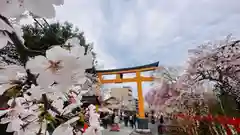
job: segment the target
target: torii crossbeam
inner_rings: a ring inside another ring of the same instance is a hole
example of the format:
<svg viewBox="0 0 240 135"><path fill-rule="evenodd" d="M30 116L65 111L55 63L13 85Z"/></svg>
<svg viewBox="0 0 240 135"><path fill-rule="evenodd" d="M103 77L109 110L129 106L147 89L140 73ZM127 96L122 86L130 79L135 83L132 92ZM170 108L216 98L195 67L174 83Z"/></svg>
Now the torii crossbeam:
<svg viewBox="0 0 240 135"><path fill-rule="evenodd" d="M148 77L141 76L141 73L144 72L148 71L152 71L158 68L159 61L151 64L140 66L128 68L115 69L105 70L96 70L97 75L101 84L112 83L122 83L131 82L135 82L137 83L138 99L139 100L138 107L139 116L140 118L144 118L145 117L144 108L144 101L142 89L142 82L151 81L155 80L154 79L154 78L150 76ZM123 74L127 74L128 73L135 73L136 75L135 77L131 78L123 78ZM114 79L104 79L103 76L105 75L116 75L116 78Z"/></svg>

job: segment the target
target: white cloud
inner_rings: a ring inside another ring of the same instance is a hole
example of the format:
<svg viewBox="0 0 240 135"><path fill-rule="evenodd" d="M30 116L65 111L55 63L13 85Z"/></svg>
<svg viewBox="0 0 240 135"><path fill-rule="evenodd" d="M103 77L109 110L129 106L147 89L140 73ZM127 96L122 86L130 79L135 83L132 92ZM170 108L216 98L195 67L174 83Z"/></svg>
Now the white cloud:
<svg viewBox="0 0 240 135"><path fill-rule="evenodd" d="M138 24L136 17L133 12L128 13L124 18L123 16L123 22L126 22L119 25L121 25L119 30L119 34L118 38L119 37L118 41L121 42L133 42L137 39L138 35L138 29L137 22Z"/></svg>
<svg viewBox="0 0 240 135"><path fill-rule="evenodd" d="M57 7L57 15L56 20L73 22L72 23L78 26L80 30L84 31L88 42L94 42L100 61L104 62L107 68L112 68L126 66L139 65L158 60L163 64L172 64L177 62L182 63L186 59L187 48L196 46L207 40L213 40L220 39L231 33L236 37L240 37L240 33L238 27L240 20L240 0L201 0L197 1L187 0L172 0L168 1L150 0L128 0L122 1L100 0L92 0L88 1L84 0L65 0L65 4L61 7ZM23 21L23 23L33 22L28 19ZM163 60L167 57L171 57L169 61Z"/></svg>
<svg viewBox="0 0 240 135"><path fill-rule="evenodd" d="M164 35L164 31L165 31L169 28L167 27L171 20L171 18L170 18L164 14L162 13L157 9L151 9L147 11L144 17L145 18L144 21L145 25L143 33L144 32L146 32L145 35L147 38L151 40L159 37L163 35Z"/></svg>
<svg viewBox="0 0 240 135"><path fill-rule="evenodd" d="M125 0L121 1L105 0L69 0L65 0L65 4L62 8L57 8L57 19L70 21L76 25L87 34L86 36L90 42L94 42L100 61L106 65L106 68L115 68L142 65L159 60L162 65L181 65L187 58L187 52L188 48L192 48L205 42L205 41L221 39L231 33L238 38L240 37L240 31L238 30L240 19L240 0L200 0L196 1L190 0L138 0Z"/></svg>

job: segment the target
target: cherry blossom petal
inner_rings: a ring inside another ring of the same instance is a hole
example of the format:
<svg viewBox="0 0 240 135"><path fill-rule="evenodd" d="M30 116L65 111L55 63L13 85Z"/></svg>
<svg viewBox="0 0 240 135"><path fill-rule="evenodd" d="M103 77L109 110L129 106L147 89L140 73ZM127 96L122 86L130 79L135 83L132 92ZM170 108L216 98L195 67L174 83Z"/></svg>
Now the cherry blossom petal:
<svg viewBox="0 0 240 135"><path fill-rule="evenodd" d="M6 35L1 32L0 33L0 49L4 48L8 43L9 41L12 42L10 38Z"/></svg>
<svg viewBox="0 0 240 135"><path fill-rule="evenodd" d="M11 132L18 131L16 132L20 131L21 127L21 126L23 123L23 121L18 118L17 118L13 120L8 124L6 131L7 132Z"/></svg>
<svg viewBox="0 0 240 135"><path fill-rule="evenodd" d="M56 62L57 61L61 61L63 57L68 56L70 55L68 51L64 49L59 46L55 46L50 49L46 51L46 56L48 60L51 60Z"/></svg>
<svg viewBox="0 0 240 135"><path fill-rule="evenodd" d="M12 117L6 117L2 118L0 124L6 124L10 122L16 118L14 117L10 116Z"/></svg>
<svg viewBox="0 0 240 135"><path fill-rule="evenodd" d="M84 84L86 81L87 80L89 79L86 77L85 76L85 71L83 70L78 70L80 71L76 71L72 77L72 79L73 83L78 84Z"/></svg>
<svg viewBox="0 0 240 135"><path fill-rule="evenodd" d="M41 127L42 129L42 133L43 133L47 132L48 134L47 127L47 121L45 119L42 123Z"/></svg>
<svg viewBox="0 0 240 135"><path fill-rule="evenodd" d="M5 30L9 32L13 32L14 30L11 26L6 23L1 19L0 20L0 30Z"/></svg>
<svg viewBox="0 0 240 135"><path fill-rule="evenodd" d="M30 95L31 99L33 99L40 100L42 96L42 94L46 93L46 91L45 91L39 86L37 86L33 85L33 87L32 85L30 89L28 89L28 93L29 91L31 93L31 97Z"/></svg>
<svg viewBox="0 0 240 135"><path fill-rule="evenodd" d="M52 135L73 135L73 128L68 124L61 124L61 125L57 127L54 131Z"/></svg>
<svg viewBox="0 0 240 135"><path fill-rule="evenodd" d="M22 103L26 102L26 99L22 97L18 97L14 99L10 99L7 104L8 104L10 107L15 99L15 103L20 106L22 105Z"/></svg>
<svg viewBox="0 0 240 135"><path fill-rule="evenodd" d="M80 40L76 37L75 37L68 39L65 43L65 45L70 45L74 47L79 47L80 45ZM85 51L83 49L81 54L84 54ZM82 48L83 48L83 47L82 46Z"/></svg>
<svg viewBox="0 0 240 135"><path fill-rule="evenodd" d="M71 54L78 58L80 58L84 56L85 52L85 47L78 45L80 46L73 46L69 51Z"/></svg>
<svg viewBox="0 0 240 135"><path fill-rule="evenodd" d="M52 104L55 108L56 107L61 113L63 111L64 103L65 102L61 99L56 99L58 100L54 100Z"/></svg>
<svg viewBox="0 0 240 135"><path fill-rule="evenodd" d="M79 121L79 117L74 117L64 123L65 124L69 124L69 125L77 121L78 119Z"/></svg>
<svg viewBox="0 0 240 135"><path fill-rule="evenodd" d="M46 89L50 88L48 87L51 86L54 82L54 78L55 80L54 76L51 76L52 73L48 71L48 73L46 70L45 72L41 72L37 79L37 83L43 88Z"/></svg>
<svg viewBox="0 0 240 135"><path fill-rule="evenodd" d="M34 57L35 58L29 60L26 64L26 69L30 69L31 73L32 73L36 74L41 73L48 68L49 64L48 59L47 61L46 57L42 56L38 56Z"/></svg>
<svg viewBox="0 0 240 135"><path fill-rule="evenodd" d="M68 113L72 112L72 110L78 107L80 107L80 105L73 103L65 107L62 111L62 115L68 114Z"/></svg>
<svg viewBox="0 0 240 135"><path fill-rule="evenodd" d="M79 63L79 62L75 57L71 56L64 56L66 57L61 56L61 58L64 68L61 70L66 73L69 72L74 72L72 73L77 72L81 72L79 71L85 72L85 67L84 69L80 68L86 63Z"/></svg>

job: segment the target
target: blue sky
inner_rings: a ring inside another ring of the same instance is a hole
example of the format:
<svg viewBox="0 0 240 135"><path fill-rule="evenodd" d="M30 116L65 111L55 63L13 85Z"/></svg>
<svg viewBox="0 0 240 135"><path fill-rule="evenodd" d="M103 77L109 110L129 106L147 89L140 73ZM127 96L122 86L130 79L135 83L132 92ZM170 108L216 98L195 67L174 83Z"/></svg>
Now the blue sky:
<svg viewBox="0 0 240 135"><path fill-rule="evenodd" d="M65 4L61 7L57 7L57 15L56 19L62 21L67 21L71 22L85 32L88 42L93 42L98 56L99 61L104 69L126 67L147 64L152 62L159 61L161 65L169 65L174 66L183 65L187 58L187 50L208 41L213 41L221 39L232 33L233 37L239 38L240 36L239 26L240 22L240 0L65 0ZM144 84L145 92L149 89L149 84ZM131 86L135 87L132 83Z"/></svg>

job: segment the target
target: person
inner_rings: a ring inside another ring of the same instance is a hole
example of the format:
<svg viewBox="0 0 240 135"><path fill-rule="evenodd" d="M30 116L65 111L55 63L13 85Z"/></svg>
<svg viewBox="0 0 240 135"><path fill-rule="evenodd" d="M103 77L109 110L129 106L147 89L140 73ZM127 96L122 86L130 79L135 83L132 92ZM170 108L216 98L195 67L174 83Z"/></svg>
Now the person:
<svg viewBox="0 0 240 135"><path fill-rule="evenodd" d="M104 126L103 123L105 122L103 120L104 116L104 112L100 112L100 122L101 124L99 125Z"/></svg>
<svg viewBox="0 0 240 135"><path fill-rule="evenodd" d="M120 113L120 121L124 120L123 119L122 116L123 118L123 113L121 111Z"/></svg>
<svg viewBox="0 0 240 135"><path fill-rule="evenodd" d="M137 117L135 113L133 116L133 125L135 129L136 127L136 125Z"/></svg>
<svg viewBox="0 0 240 135"><path fill-rule="evenodd" d="M151 118L151 124L155 124L155 116L154 111L152 111Z"/></svg>
<svg viewBox="0 0 240 135"><path fill-rule="evenodd" d="M163 128L164 120L162 112L160 115L160 120L159 118L160 123L158 127L158 129L159 135L163 134Z"/></svg>
<svg viewBox="0 0 240 135"><path fill-rule="evenodd" d="M113 113L111 119L111 124L114 124L115 113Z"/></svg>
<svg viewBox="0 0 240 135"><path fill-rule="evenodd" d="M120 119L118 115L116 115L114 119L114 123L117 124L120 122Z"/></svg>
<svg viewBox="0 0 240 135"><path fill-rule="evenodd" d="M129 122L131 127L133 128L133 115L130 115L129 118Z"/></svg>
<svg viewBox="0 0 240 135"><path fill-rule="evenodd" d="M120 126L119 125L120 119L118 115L116 115L114 119L114 123L116 127L116 130L119 131L120 130Z"/></svg>
<svg viewBox="0 0 240 135"><path fill-rule="evenodd" d="M123 113L125 127L128 127L128 123L129 119L128 115L124 113L124 115Z"/></svg>
<svg viewBox="0 0 240 135"><path fill-rule="evenodd" d="M108 118L108 114L106 113L104 113L104 115L102 119L103 125L104 128L107 129L107 127L108 121L107 123Z"/></svg>
<svg viewBox="0 0 240 135"><path fill-rule="evenodd" d="M148 117L149 117L148 121L149 119L149 125L148 125L150 130L153 135L159 134L158 133L158 125L156 125L156 116L154 111L153 110L149 113Z"/></svg>
<svg viewBox="0 0 240 135"><path fill-rule="evenodd" d="M139 114L137 114L136 117L136 123L138 127L139 124Z"/></svg>
<svg viewBox="0 0 240 135"><path fill-rule="evenodd" d="M148 113L145 113L145 117L148 118Z"/></svg>
<svg viewBox="0 0 240 135"><path fill-rule="evenodd" d="M110 131L119 131L120 129L119 124L118 126L119 120L118 114L116 114L114 118L113 125L112 123Z"/></svg>

